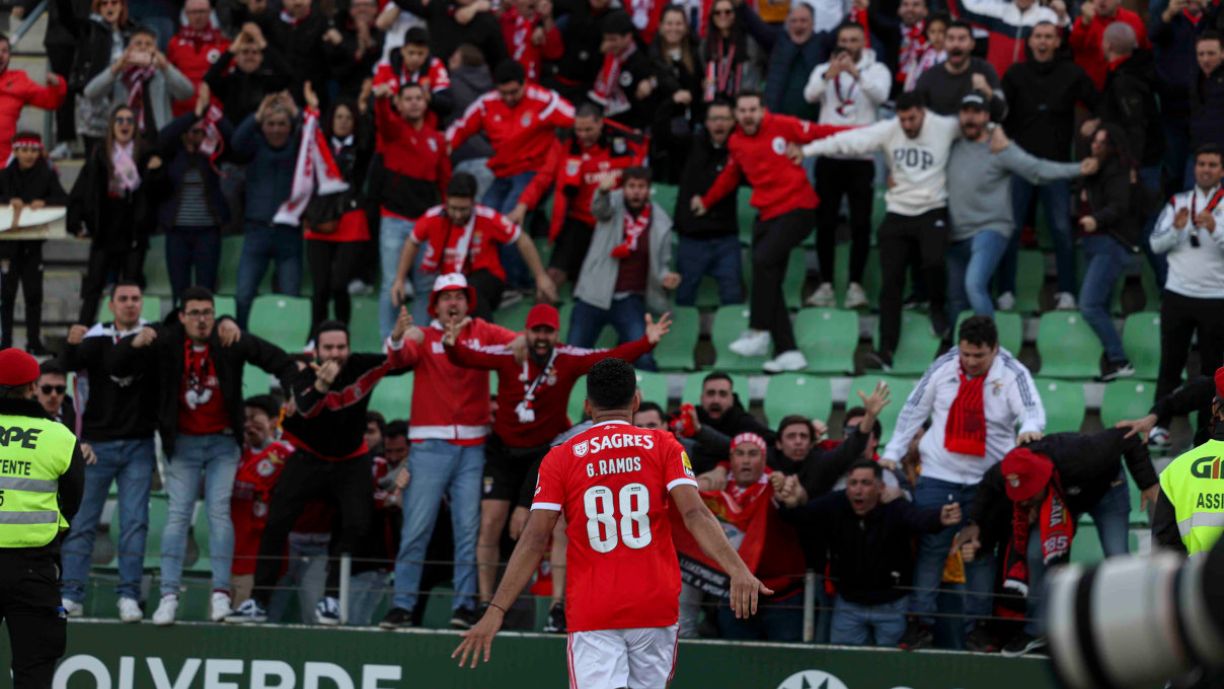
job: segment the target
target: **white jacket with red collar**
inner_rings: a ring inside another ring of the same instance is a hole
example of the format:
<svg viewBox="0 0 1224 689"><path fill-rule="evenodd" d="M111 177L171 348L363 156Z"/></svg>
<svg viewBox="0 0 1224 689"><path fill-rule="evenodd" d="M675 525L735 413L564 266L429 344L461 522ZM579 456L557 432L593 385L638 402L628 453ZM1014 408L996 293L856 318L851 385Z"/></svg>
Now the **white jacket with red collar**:
<svg viewBox="0 0 1224 689"><path fill-rule="evenodd" d="M499 179L542 168L558 128L573 127L575 113L573 105L553 91L535 84L526 84L521 99L513 108L509 107L496 90L486 93L471 104L461 117L447 129L446 138L452 150L458 149L469 137L483 130L495 151L487 164L490 169Z"/></svg>
<svg viewBox="0 0 1224 689"><path fill-rule="evenodd" d="M405 359L414 369L413 393L409 439L413 441L440 439L463 445L481 444L490 431L490 399L489 376L488 371L458 367L449 361L442 342L444 332L440 323L435 319L424 331L425 339L421 344L407 339L402 346L408 349ZM458 342L475 350L483 346L507 344L517 336L516 332L474 317L461 333ZM395 343L388 341L388 346L395 349Z"/></svg>

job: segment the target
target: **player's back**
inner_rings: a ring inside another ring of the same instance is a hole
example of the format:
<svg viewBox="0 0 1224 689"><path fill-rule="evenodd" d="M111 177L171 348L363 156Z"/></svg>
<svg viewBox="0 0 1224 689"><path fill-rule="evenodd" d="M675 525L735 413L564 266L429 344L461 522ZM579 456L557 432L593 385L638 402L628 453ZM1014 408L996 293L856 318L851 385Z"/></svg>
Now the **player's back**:
<svg viewBox="0 0 1224 689"><path fill-rule="evenodd" d="M671 626L677 622L680 574L667 514L670 490L679 484L696 485L688 459L678 441L668 432L637 428L623 422L607 422L596 425L552 450L542 463L532 509L563 510L567 523L566 617L568 631Z"/></svg>

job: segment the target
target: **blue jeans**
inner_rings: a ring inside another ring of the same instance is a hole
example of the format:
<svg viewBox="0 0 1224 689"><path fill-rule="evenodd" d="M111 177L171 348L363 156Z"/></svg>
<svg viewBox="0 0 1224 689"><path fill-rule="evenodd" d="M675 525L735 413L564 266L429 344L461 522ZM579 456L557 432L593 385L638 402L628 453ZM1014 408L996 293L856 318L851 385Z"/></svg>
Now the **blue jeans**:
<svg viewBox="0 0 1224 689"><path fill-rule="evenodd" d="M301 623L309 625L316 624L315 608L325 591L328 574L329 539L327 534L303 534L291 533L288 542L288 560L285 573L278 582L268 604L268 618L270 622L293 623L285 618L294 594L297 598Z"/></svg>
<svg viewBox="0 0 1224 689"><path fill-rule="evenodd" d="M947 253L949 318L954 318L962 311L972 307L974 314L994 317L994 306L990 291L991 280L1001 259L1008 247L1009 239L1002 234L988 230L981 230L974 237L951 244Z"/></svg>
<svg viewBox="0 0 1224 689"><path fill-rule="evenodd" d="M616 332L620 343L631 342L641 338L645 333L644 319L646 312L644 298L638 294L619 299L613 299L610 309L601 309L578 299L574 300L568 339L570 345L583 348L590 348L594 347L604 327L610 324ZM651 354L647 352L634 363L641 370L657 371L657 366Z"/></svg>
<svg viewBox="0 0 1224 689"><path fill-rule="evenodd" d="M878 646L896 646L904 635L907 624L905 614L910 601L904 596L893 602L876 605L862 605L849 602L839 595L834 602L830 643L834 644L859 646L872 644Z"/></svg>
<svg viewBox="0 0 1224 689"><path fill-rule="evenodd" d="M404 512L400 546L395 565L393 607L411 611L416 604L427 546L433 533L441 500L444 495L448 498L454 535L454 591L453 609L474 607L476 588L476 543L479 529L481 489L485 452L485 445L459 446L444 440L426 440L414 443L407 462L412 479L403 497Z"/></svg>
<svg viewBox="0 0 1224 689"><path fill-rule="evenodd" d="M216 227L173 227L166 232L165 252L169 277L174 301L176 306L183 291L192 286L202 286L216 292L221 249L220 229Z"/></svg>
<svg viewBox="0 0 1224 689"><path fill-rule="evenodd" d="M1129 550L1129 525L1130 503L1129 485L1121 469L1112 486L1108 491L1089 512L1096 526L1104 555L1110 557L1127 554Z"/></svg>
<svg viewBox="0 0 1224 689"><path fill-rule="evenodd" d="M1000 268L1000 292L1015 292L1020 237L1032 196L1036 193L1045 212L1055 250L1057 291L1074 294L1076 290L1076 266L1073 235L1070 220L1070 183L1066 179L1038 186L1019 176L1014 176L1012 184L1012 200L1016 227Z"/></svg>
<svg viewBox="0 0 1224 689"><path fill-rule="evenodd" d="M161 595L177 595L180 590L183 565L194 506L203 480L209 531L209 555L211 559L213 590L229 591L234 537L230 509L232 490L241 448L230 435L220 434L197 436L179 434L176 439L174 454L167 462L165 481L169 501L167 522L163 533L161 559Z"/></svg>
<svg viewBox="0 0 1224 689"><path fill-rule="evenodd" d="M245 225L243 245L239 264L235 297L238 323L242 329L246 330L251 306L270 262L275 262L275 292L292 296L299 296L302 277L302 264L303 244L301 232L298 228L285 225L270 225L248 221Z"/></svg>
<svg viewBox="0 0 1224 689"><path fill-rule="evenodd" d="M723 639L732 640L761 640L779 642L799 642L802 638L803 616L803 598L801 592L779 601L762 602L756 614L747 619L737 619L728 604L724 602L718 607L718 625Z"/></svg>
<svg viewBox="0 0 1224 689"><path fill-rule="evenodd" d="M925 534L921 536L914 569L913 592L910 596L910 610L921 617L924 624L932 625L934 621L930 614L936 611L936 597L941 586L944 566L955 535L962 526L958 525L946 528L935 534ZM966 584L949 585L952 590L963 593L961 610L942 611L954 614L963 612L967 616L964 626L965 630L973 624L973 617L983 617L991 614L995 564L994 556L980 556L972 562L965 563ZM920 476L914 491L914 503L916 507L926 509L938 508L952 501L959 502L963 512L973 504L978 484L960 484ZM952 637L959 640L960 635L953 630Z"/></svg>
<svg viewBox="0 0 1224 689"><path fill-rule="evenodd" d="M86 467L84 490L79 510L71 522L71 527L62 549L63 576L62 597L79 603L84 601L97 525L106 502L111 481L117 484L119 528L118 548L119 582L115 590L120 597L139 599L149 518L148 513L151 481L155 463L154 443L152 437L143 439L128 439L91 443L98 462Z"/></svg>
<svg viewBox="0 0 1224 689"><path fill-rule="evenodd" d="M508 177L496 177L482 198L482 204L496 211L505 214L513 210L523 192L536 174L533 170ZM517 289L530 288L535 285L515 244L505 244L500 246L500 259L506 274L506 283L508 287Z"/></svg>
<svg viewBox="0 0 1224 689"><path fill-rule="evenodd" d="M682 280L676 291L676 304L683 306L694 306L703 276L711 276L717 282L720 304L725 305L743 303L742 258L738 236L734 235L708 239L698 239L680 236L676 256L677 269Z"/></svg>
<svg viewBox="0 0 1224 689"><path fill-rule="evenodd" d="M1085 274L1079 297L1080 310L1085 320L1092 328L1102 343L1107 360L1115 364L1126 360L1121 338L1114 324L1110 311L1115 284L1130 264L1132 256L1128 249L1111 237L1096 233L1083 238L1083 246L1086 263Z"/></svg>
<svg viewBox="0 0 1224 689"><path fill-rule="evenodd" d="M381 337L384 339L390 335L397 317L398 308L392 304L391 293L403 247L414 227L414 221L392 216L384 216L380 219L379 240L379 254L381 278L379 297L379 323ZM427 303L429 295L416 293L414 297L413 312L415 322L419 324L428 324L428 317L422 318L417 316L417 301ZM419 251L418 258L423 257L423 251Z"/></svg>
<svg viewBox="0 0 1224 689"><path fill-rule="evenodd" d="M373 616L387 591L388 586L388 573L382 570L371 570L354 575L351 579L349 614L347 624L351 626L367 626L371 624Z"/></svg>

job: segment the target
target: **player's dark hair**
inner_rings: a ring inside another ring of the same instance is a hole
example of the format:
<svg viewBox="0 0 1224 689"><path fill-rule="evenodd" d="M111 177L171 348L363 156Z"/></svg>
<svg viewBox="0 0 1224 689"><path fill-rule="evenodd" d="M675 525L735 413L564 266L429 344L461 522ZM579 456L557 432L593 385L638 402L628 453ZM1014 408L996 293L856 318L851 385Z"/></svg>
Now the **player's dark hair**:
<svg viewBox="0 0 1224 689"><path fill-rule="evenodd" d="M407 422L402 420L395 420L388 423L383 431L384 439L395 437L407 437L409 430L409 426Z"/></svg>
<svg viewBox="0 0 1224 689"><path fill-rule="evenodd" d="M276 420L279 415L281 405L275 398L270 395L265 394L249 397L244 402L242 406L257 409L263 412L270 420Z"/></svg>
<svg viewBox="0 0 1224 689"><path fill-rule="evenodd" d="M911 91L899 94L895 101L895 112L901 112L911 110L917 108L922 108L926 106L926 100L923 93L915 91Z"/></svg>
<svg viewBox="0 0 1224 689"><path fill-rule="evenodd" d="M474 176L469 173L464 172L460 172L453 175L447 187L447 194L449 197L472 198L476 197L477 187L477 182Z"/></svg>
<svg viewBox="0 0 1224 689"><path fill-rule="evenodd" d="M420 26L414 26L405 33L404 45L423 46L428 46L430 38L428 30Z"/></svg>
<svg viewBox="0 0 1224 689"><path fill-rule="evenodd" d="M494 83L499 86L510 83L524 83L526 76L525 71L522 65L517 61L510 59L506 59L497 65L494 70L493 75Z"/></svg>
<svg viewBox="0 0 1224 689"><path fill-rule="evenodd" d="M874 460L865 458L861 458L852 463L847 472L847 475L859 469L870 469L877 480L883 480L883 468Z"/></svg>
<svg viewBox="0 0 1224 689"><path fill-rule="evenodd" d="M810 437L814 440L816 436L815 430L810 420L803 415L794 414L783 417L779 424L776 432L779 440L786 429L795 425L803 425L807 427Z"/></svg>
<svg viewBox="0 0 1224 689"><path fill-rule="evenodd" d="M857 406L847 410L845 416L846 426L849 426L852 419L864 417L867 413L865 407ZM877 440L882 438L883 427L878 417L874 423L871 433Z"/></svg>
<svg viewBox="0 0 1224 689"><path fill-rule="evenodd" d="M593 408L601 410L614 410L629 409L637 389L637 383L635 371L631 364L620 359L610 358L599 362L592 367L587 377L587 398Z"/></svg>
<svg viewBox="0 0 1224 689"><path fill-rule="evenodd" d="M974 315L962 322L958 330L958 342L966 342L972 345L993 348L998 344L998 332L995 323L991 317L982 315Z"/></svg>
<svg viewBox="0 0 1224 689"><path fill-rule="evenodd" d="M190 286L182 292L181 303L185 305L188 301L205 301L210 303L214 303L214 296L211 290L201 286Z"/></svg>
<svg viewBox="0 0 1224 689"><path fill-rule="evenodd" d="M704 391L705 387L709 382L721 380L727 381L734 388L734 382L730 375L724 372L718 371L707 374L702 381L702 390Z"/></svg>

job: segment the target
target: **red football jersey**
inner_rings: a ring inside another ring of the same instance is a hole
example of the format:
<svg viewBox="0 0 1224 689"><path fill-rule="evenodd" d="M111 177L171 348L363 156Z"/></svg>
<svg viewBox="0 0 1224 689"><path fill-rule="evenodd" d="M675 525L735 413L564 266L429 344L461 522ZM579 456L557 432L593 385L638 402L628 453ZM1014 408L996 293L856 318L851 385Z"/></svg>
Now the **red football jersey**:
<svg viewBox="0 0 1224 689"><path fill-rule="evenodd" d="M697 485L689 460L680 443L668 431L640 429L622 421L600 423L550 451L541 464L532 510L562 510L567 522L566 618L568 631L664 627L677 623L680 572L667 514L670 490L679 485Z"/></svg>

